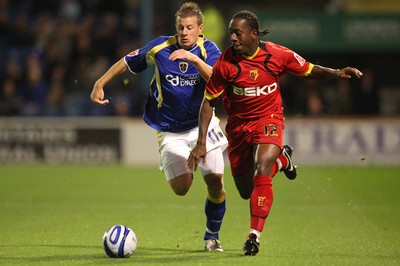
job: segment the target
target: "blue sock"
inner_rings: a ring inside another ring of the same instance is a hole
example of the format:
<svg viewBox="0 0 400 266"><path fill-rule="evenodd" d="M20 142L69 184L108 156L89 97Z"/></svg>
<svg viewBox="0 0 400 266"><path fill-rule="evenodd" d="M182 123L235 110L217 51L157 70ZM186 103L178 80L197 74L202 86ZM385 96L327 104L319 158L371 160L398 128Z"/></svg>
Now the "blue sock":
<svg viewBox="0 0 400 266"><path fill-rule="evenodd" d="M204 236L204 240L206 240L212 237L216 239L219 239L219 233L226 208L226 202L225 198L221 203L215 203L211 202L207 197L205 204L206 224L206 231Z"/></svg>

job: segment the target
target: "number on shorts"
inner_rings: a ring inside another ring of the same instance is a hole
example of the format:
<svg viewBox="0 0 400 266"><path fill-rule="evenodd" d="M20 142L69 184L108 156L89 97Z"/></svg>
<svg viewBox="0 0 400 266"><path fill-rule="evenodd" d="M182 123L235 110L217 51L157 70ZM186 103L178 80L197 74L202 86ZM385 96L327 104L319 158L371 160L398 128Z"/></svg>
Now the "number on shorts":
<svg viewBox="0 0 400 266"><path fill-rule="evenodd" d="M269 125L264 125L264 133L266 136L277 137L278 135L277 130L278 132L278 127L274 124L267 124Z"/></svg>
<svg viewBox="0 0 400 266"><path fill-rule="evenodd" d="M215 131L214 128L212 129L208 132L208 137L210 142L214 144L221 141L221 137L222 138L225 136L219 131Z"/></svg>

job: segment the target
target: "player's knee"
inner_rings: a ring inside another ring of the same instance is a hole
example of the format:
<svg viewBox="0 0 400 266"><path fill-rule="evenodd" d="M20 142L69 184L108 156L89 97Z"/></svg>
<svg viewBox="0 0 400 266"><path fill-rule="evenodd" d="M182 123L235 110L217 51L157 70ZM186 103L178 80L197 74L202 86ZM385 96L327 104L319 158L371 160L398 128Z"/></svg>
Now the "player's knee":
<svg viewBox="0 0 400 266"><path fill-rule="evenodd" d="M173 183L175 184L171 184L171 187L175 194L179 196L185 196L188 192L190 188L191 184Z"/></svg>
<svg viewBox="0 0 400 266"><path fill-rule="evenodd" d="M260 175L265 176L270 174L274 163L275 163L276 159L273 159L272 157L272 159L265 161L261 163L257 164L256 171L256 175Z"/></svg>
<svg viewBox="0 0 400 266"><path fill-rule="evenodd" d="M247 172L241 175L237 175L233 176L235 183L237 189L241 197L242 198L246 200L249 199L252 193L254 185L253 184L254 169L252 169Z"/></svg>
<svg viewBox="0 0 400 266"><path fill-rule="evenodd" d="M192 178L191 174L185 174L180 176L179 176L172 179L169 182L170 185L175 194L179 196L185 196L188 192L191 186L192 182Z"/></svg>
<svg viewBox="0 0 400 266"><path fill-rule="evenodd" d="M246 200L250 199L251 195L251 192L247 191L239 190L239 195L240 193L241 198Z"/></svg>
<svg viewBox="0 0 400 266"><path fill-rule="evenodd" d="M214 199L219 199L225 196L225 190L221 187L213 188L207 187L207 192L210 197Z"/></svg>
<svg viewBox="0 0 400 266"><path fill-rule="evenodd" d="M209 174L204 176L204 180L208 188L215 190L223 190L223 174Z"/></svg>
<svg viewBox="0 0 400 266"><path fill-rule="evenodd" d="M250 186L237 186L238 191L241 197L241 198L246 200L250 198L252 193L252 187Z"/></svg>
<svg viewBox="0 0 400 266"><path fill-rule="evenodd" d="M176 195L181 196L185 196L189 190L189 188L174 187L172 188Z"/></svg>

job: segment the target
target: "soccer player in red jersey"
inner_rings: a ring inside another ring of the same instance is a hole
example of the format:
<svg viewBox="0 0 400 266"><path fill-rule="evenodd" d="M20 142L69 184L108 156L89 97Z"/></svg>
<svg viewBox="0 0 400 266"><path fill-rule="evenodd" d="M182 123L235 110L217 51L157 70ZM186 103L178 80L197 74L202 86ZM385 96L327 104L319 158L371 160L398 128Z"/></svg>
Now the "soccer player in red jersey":
<svg viewBox="0 0 400 266"><path fill-rule="evenodd" d="M284 119L279 81L282 74L287 73L314 79L350 78L354 76L359 78L363 75L358 69L351 67L335 69L312 64L290 49L268 41L261 41L259 37L267 34L269 30L261 30L257 16L249 11L241 11L233 16L229 25L229 29L232 45L224 51L213 67L213 73L206 86L205 94L199 116L199 130L197 144L188 158L188 167L194 170L201 159L206 164L206 140L207 128L212 116L214 101L221 98L228 117L226 129L229 144L228 152L231 170L237 189L243 199L250 199L250 233L243 246L243 255L256 255L259 250L259 240L272 205L273 199L272 179L279 170L283 170L288 177L293 180L296 176L296 168L291 160L292 150L288 145L282 146L284 125Z"/></svg>

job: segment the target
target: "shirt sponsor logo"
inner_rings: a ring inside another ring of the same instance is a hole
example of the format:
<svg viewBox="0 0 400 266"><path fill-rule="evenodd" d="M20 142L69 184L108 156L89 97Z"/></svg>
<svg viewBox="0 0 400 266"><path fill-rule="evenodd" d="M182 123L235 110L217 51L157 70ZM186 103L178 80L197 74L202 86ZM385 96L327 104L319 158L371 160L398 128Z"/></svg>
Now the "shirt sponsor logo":
<svg viewBox="0 0 400 266"><path fill-rule="evenodd" d="M174 76L170 74L169 74L165 76L165 78L168 82L174 86L194 86L200 84L201 78L199 75L189 76Z"/></svg>
<svg viewBox="0 0 400 266"><path fill-rule="evenodd" d="M276 91L278 86L276 82L273 83L269 85L253 87L240 88L240 87L233 86L233 93L240 96L246 96L250 97L253 96L257 96L268 95Z"/></svg>

